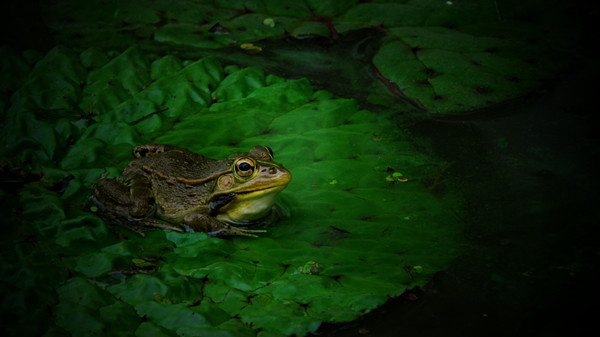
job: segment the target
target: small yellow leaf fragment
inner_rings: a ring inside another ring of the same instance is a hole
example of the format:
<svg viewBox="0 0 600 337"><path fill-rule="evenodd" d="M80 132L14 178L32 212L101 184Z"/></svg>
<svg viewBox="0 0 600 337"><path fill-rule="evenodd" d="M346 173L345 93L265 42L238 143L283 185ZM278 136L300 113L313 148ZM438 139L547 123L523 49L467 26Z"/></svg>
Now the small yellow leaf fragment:
<svg viewBox="0 0 600 337"><path fill-rule="evenodd" d="M240 48L249 53L253 54L258 53L262 51L262 48L251 43L242 43L240 46Z"/></svg>
<svg viewBox="0 0 600 337"><path fill-rule="evenodd" d="M334 185L338 183L339 182L335 179L331 180L329 183L330 185Z"/></svg>
<svg viewBox="0 0 600 337"><path fill-rule="evenodd" d="M406 182L409 180L405 177L404 177L402 173L398 172L393 172L393 173L389 175L385 178L387 181L394 182Z"/></svg>
<svg viewBox="0 0 600 337"><path fill-rule="evenodd" d="M275 26L275 23L273 19L271 18L266 18L263 20L263 24L272 28Z"/></svg>
<svg viewBox="0 0 600 337"><path fill-rule="evenodd" d="M404 177L402 173L398 172L394 172L392 175L395 179L401 182L406 182L408 179Z"/></svg>

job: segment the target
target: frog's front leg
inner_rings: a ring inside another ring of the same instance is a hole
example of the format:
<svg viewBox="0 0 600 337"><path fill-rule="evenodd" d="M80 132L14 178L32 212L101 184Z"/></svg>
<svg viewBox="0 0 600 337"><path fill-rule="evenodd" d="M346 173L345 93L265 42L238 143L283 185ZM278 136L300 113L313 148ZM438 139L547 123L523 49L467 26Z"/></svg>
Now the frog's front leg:
<svg viewBox="0 0 600 337"><path fill-rule="evenodd" d="M223 222L204 214L197 212L188 213L184 218L184 224L191 228L193 231L207 232L211 237L224 236L232 236L236 235L243 236L257 237L255 233L266 232L266 230L252 230L239 228Z"/></svg>

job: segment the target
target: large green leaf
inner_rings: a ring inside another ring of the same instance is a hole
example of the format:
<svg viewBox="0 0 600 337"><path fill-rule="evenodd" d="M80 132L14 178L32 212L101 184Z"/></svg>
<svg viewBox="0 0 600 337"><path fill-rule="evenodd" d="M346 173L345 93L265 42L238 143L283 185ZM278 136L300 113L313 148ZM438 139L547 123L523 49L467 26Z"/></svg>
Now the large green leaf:
<svg viewBox="0 0 600 337"><path fill-rule="evenodd" d="M59 0L45 7L45 17L60 42L75 46L104 46L114 48L127 48L134 41L139 41L149 50L175 50L202 56L207 50L218 51L231 61L258 64L282 57L286 64L300 73L320 63L324 55L315 52L299 63L294 56L284 56L286 49L267 41L291 36L296 38L319 37L332 41L340 35L363 29L377 30L386 36L370 62L378 79L389 88L392 97L403 98L397 103L417 106L433 114L459 114L490 106L527 94L539 86L541 82L556 75L568 60L558 47L569 41L554 31L548 31L545 20L559 20L561 2L555 1L474 0L448 1L435 0L333 1L313 1L301 2L293 0L261 1L177 1L157 0L149 4L138 1L103 1ZM363 36L353 43L353 51L327 64L329 68L347 71L354 53L362 48ZM371 95L367 80L346 83L365 96ZM248 58L239 53L241 47L255 54ZM390 106L384 101L371 97L372 102ZM354 79L341 77L340 81Z"/></svg>
<svg viewBox="0 0 600 337"><path fill-rule="evenodd" d="M317 329L321 323L351 321L409 289L423 285L458 254L460 225L447 201L431 194L426 186L446 165L415 149L409 136L400 131L387 116L364 110L355 102L312 87L306 79L289 80L265 73L257 68L224 67L214 56L185 62L173 57L154 58L134 46L109 60L93 49L73 59L70 49L54 49L33 69L58 63L71 74L83 75L72 71L88 65L83 87L70 102L70 115L52 105L28 105L19 102L35 102L36 91L26 83L15 94L18 100L7 112L9 120L19 126L3 130L2 147L23 136L30 140L19 145L18 151L35 155L15 156L17 149L3 153L1 159L14 167L37 169L43 176L41 182L23 182L17 203L7 201L6 218L23 231L13 233L18 243L25 236L37 246L17 244L11 254L3 254L2 284L26 297L37 295L37 300L21 303L21 310L44 313L48 306L53 319L45 317L31 334L56 331L77 335L100 334L218 335L229 336L304 335ZM171 143L216 158L264 144L275 150L275 158L292 172L293 181L281 195L278 207L285 218L258 238L210 238L204 233L151 232L144 238L126 230L109 226L93 214L87 202L92 184L105 173L114 176L127 164L133 146L148 142ZM27 269L26 282L16 282L10 271ZM53 76L38 81L39 88L52 85ZM31 322L19 320L11 322L18 327ZM14 307L16 303L5 302L4 308ZM47 140L56 139L49 148ZM12 197L2 193L2 200Z"/></svg>

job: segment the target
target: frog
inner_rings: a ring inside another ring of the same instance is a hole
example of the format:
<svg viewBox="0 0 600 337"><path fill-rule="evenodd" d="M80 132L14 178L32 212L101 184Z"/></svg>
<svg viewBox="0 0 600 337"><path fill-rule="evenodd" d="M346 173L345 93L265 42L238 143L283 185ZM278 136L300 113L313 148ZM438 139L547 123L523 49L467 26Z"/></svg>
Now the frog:
<svg viewBox="0 0 600 337"><path fill-rule="evenodd" d="M234 153L222 159L212 159L178 146L166 144L148 144L138 146L133 149L133 158L124 169L120 177L114 178L102 177L93 186L91 198L96 207L98 214L104 219L130 229L144 236L147 231L159 229L182 232L206 232L212 237L223 236L246 236L255 237L266 229L247 229L249 225L259 223L271 223L276 214L274 205L278 195L291 182L291 173L282 164L275 162L273 152L269 147L262 145L255 146L245 153Z"/></svg>

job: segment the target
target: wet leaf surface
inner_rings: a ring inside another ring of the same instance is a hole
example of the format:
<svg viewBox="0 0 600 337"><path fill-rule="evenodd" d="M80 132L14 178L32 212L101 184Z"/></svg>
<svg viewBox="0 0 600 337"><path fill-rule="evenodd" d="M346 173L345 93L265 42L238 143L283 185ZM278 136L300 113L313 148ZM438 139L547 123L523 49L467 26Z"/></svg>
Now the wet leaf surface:
<svg viewBox="0 0 600 337"><path fill-rule="evenodd" d="M449 208L419 183L393 184L386 180L388 167L410 168L425 165L442 165L427 155L416 151L406 136L391 125L387 118L362 109L356 102L315 89L307 80L288 80L264 73L258 68L223 67L217 59L211 57L189 62L162 58L152 59L134 47L91 69L79 81L87 84L72 97L81 97L81 103L68 98L72 109L80 108L80 117L65 117L54 106L40 105L33 90L26 87L17 91L20 104L11 108L8 121L17 119L24 126L3 131L3 145L7 140L29 137L30 141L6 148L2 158L13 158L15 165L30 165L44 174L40 182L27 184L19 193L18 208L23 210L15 221L39 245L47 246L46 257L38 261L39 255L18 240L11 246L22 254L22 261L3 261L14 268L51 260L60 261L61 275L46 276L44 268L28 274L26 283L9 283L13 289L29 295L44 277L52 277L58 293L48 293L41 301L52 308L55 325L75 335L106 332L126 334L137 329L197 335L208 333L263 335L304 335L317 329L321 322L350 321L410 288L422 285L458 253L458 235L462 227ZM148 142L177 144L216 158L260 144L267 144L276 151L276 158L292 171L295 179L281 196L280 207L287 216L258 239L238 238L216 239L200 233L151 232L145 239L105 223L87 209L91 185L104 174L117 175L127 162L134 145ZM53 69L59 65L75 78L86 61L75 58L69 49L54 49L33 68L44 66ZM70 177L62 195L47 188ZM51 87L53 77L36 79L39 87ZM407 273L405 266L422 265L423 273ZM158 79L149 81L152 70ZM26 303L28 310L38 304ZM24 159L16 153L29 153Z"/></svg>

